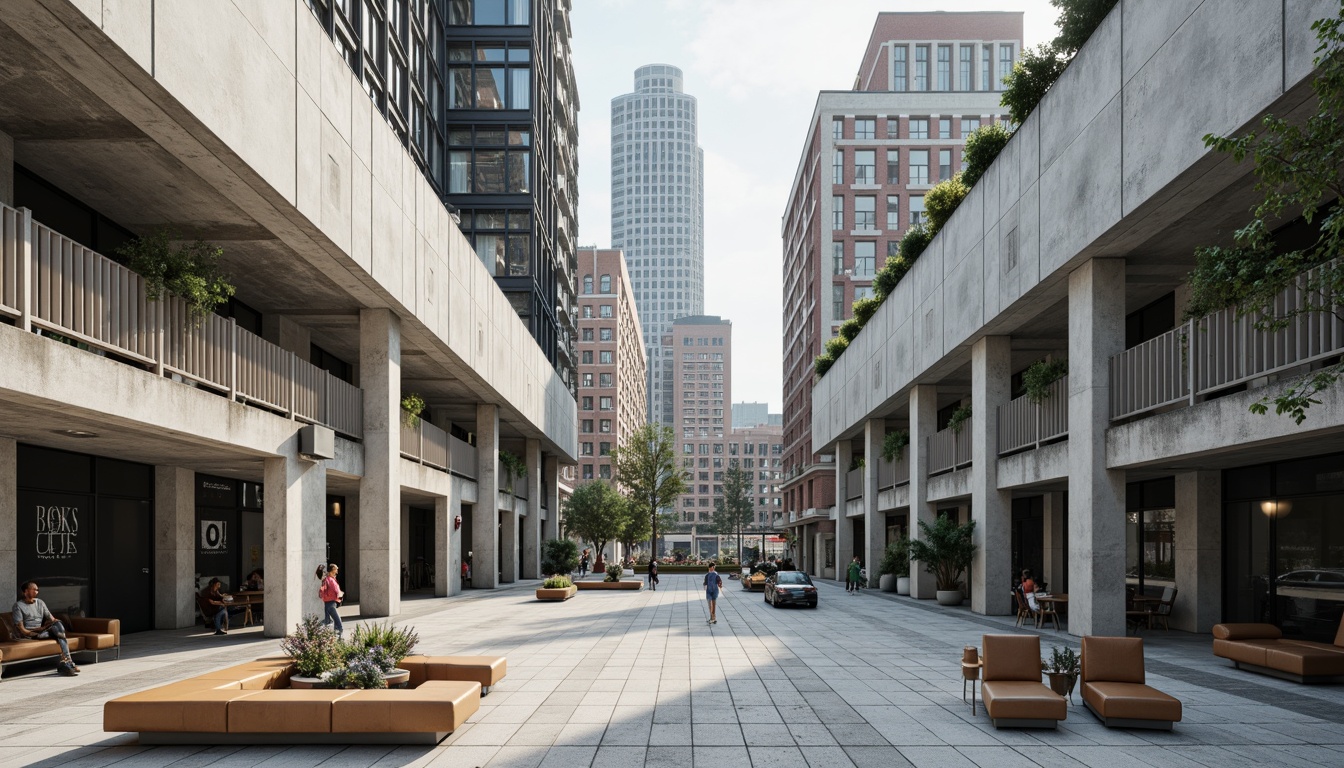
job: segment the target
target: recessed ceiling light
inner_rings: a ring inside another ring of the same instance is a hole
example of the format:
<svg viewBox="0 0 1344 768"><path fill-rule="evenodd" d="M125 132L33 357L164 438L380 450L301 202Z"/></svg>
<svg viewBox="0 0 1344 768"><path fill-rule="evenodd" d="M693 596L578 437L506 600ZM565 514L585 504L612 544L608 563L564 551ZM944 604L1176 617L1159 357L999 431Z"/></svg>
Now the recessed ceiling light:
<svg viewBox="0 0 1344 768"><path fill-rule="evenodd" d="M55 434L82 439L88 439L97 438L99 435L93 432L73 429L64 429L62 430L52 430Z"/></svg>

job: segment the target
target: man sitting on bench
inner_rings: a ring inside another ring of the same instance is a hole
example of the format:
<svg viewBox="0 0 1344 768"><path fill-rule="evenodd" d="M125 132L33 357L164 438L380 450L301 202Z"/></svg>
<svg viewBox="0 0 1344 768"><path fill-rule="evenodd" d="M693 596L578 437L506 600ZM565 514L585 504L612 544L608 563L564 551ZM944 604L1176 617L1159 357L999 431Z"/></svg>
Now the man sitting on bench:
<svg viewBox="0 0 1344 768"><path fill-rule="evenodd" d="M61 651L61 660L58 664L58 673L67 676L77 675L79 671L71 656L63 624L52 615L44 601L38 599L39 589L35 581L27 581L22 585L21 598L14 605L12 611L13 624L20 639L53 639L58 643Z"/></svg>

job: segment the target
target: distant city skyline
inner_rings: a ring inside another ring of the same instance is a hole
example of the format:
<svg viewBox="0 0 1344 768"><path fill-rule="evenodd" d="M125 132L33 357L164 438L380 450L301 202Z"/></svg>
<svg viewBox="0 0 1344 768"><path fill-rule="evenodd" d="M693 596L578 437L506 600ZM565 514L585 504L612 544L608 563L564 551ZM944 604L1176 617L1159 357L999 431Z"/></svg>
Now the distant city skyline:
<svg viewBox="0 0 1344 768"><path fill-rule="evenodd" d="M959 0L894 4L872 0L849 0L842 4L820 5L802 0L676 0L586 0L573 10L575 72L580 95L579 244L610 246L610 99L631 90L631 74L641 65L664 62L683 69L687 89L699 102L698 140L705 156L705 313L732 319L737 343L736 395L740 400L769 402L772 413L782 411L781 336L781 220L808 123L820 89L850 89L877 12L896 10L1022 10L1025 14L1025 45L1030 46L1054 38L1057 12L1046 0L1010 2ZM765 66L790 50L807 52L808 66Z"/></svg>

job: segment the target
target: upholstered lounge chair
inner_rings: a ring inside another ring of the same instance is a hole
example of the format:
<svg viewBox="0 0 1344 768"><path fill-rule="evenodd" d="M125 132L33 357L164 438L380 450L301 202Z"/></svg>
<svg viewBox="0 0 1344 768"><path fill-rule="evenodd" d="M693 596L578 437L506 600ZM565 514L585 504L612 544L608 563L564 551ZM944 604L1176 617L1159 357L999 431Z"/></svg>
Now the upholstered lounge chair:
<svg viewBox="0 0 1344 768"><path fill-rule="evenodd" d="M1082 637L1081 692L1085 705L1108 727L1143 728L1168 730L1182 718L1181 702L1173 697L1147 685L1144 664L1143 641L1140 637Z"/></svg>
<svg viewBox="0 0 1344 768"><path fill-rule="evenodd" d="M1273 624L1237 623L1218 624L1213 627L1213 652L1215 656L1232 660L1237 668L1245 669L1302 683L1335 682L1344 676L1344 618L1332 644L1284 638L1281 631Z"/></svg>
<svg viewBox="0 0 1344 768"><path fill-rule="evenodd" d="M996 728L1011 727L1056 728L1058 723L1067 717L1066 700L1041 683L1040 638L1036 636L998 635L983 635L982 640L983 680L981 688L982 700L987 713Z"/></svg>

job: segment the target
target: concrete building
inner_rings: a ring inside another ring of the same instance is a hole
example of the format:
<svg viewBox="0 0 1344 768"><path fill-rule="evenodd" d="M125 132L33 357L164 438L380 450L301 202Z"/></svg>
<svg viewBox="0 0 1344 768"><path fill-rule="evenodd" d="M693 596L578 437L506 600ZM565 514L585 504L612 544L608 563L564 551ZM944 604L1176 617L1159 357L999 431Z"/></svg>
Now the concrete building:
<svg viewBox="0 0 1344 768"><path fill-rule="evenodd" d="M783 415L779 413L769 413L768 403L754 402L745 402L732 404L732 429L742 429L757 426L782 426Z"/></svg>
<svg viewBox="0 0 1344 768"><path fill-rule="evenodd" d="M635 91L611 100L611 245L624 251L631 271L649 363L648 412L650 421L673 427L677 404L670 396L674 361L663 358L662 341L674 319L704 314L704 225L703 152L697 144L697 101L683 91L682 70L665 64L651 64L635 70Z"/></svg>
<svg viewBox="0 0 1344 768"><path fill-rule="evenodd" d="M1191 323L1181 321L1196 246L1229 243L1255 197L1250 166L1205 149L1201 136L1246 131L1268 113L1291 116L1313 109L1313 19L1337 14L1338 3L1265 0L1180 6L1121 0L907 275L812 393L812 444L836 457L835 561L845 562L855 551L872 564L890 538L944 513L975 521L978 550L966 583L974 612L1007 614L1014 572L1027 567L1068 599L1067 628L1073 634L1123 635L1132 596L1174 594L1170 626L1203 633L1219 621L1272 621L1293 636L1329 640L1344 612L1343 527L1344 399L1338 386L1323 393L1300 427L1289 418L1251 414L1249 407L1344 353L1344 327L1337 314L1309 314L1280 332L1261 332L1228 310ZM1020 375L1032 362L1067 359L1067 373L1038 404L1020 394ZM910 443L899 463L879 458L885 433L908 429ZM831 544L821 535L805 543L804 564L823 574ZM933 597L932 577L917 567L912 572L915 597ZM959 432L948 428L951 410L969 405L972 413ZM1277 236L1296 243L1308 224L1285 223ZM861 469L846 471L854 456L867 459Z"/></svg>
<svg viewBox="0 0 1344 768"><path fill-rule="evenodd" d="M615 475L610 451L623 443L629 435L647 423L646 398L646 363L640 324L625 260L620 250L585 248L579 250L580 293L579 298L579 482L601 479L611 481Z"/></svg>
<svg viewBox="0 0 1344 768"><path fill-rule="evenodd" d="M192 626L196 592L214 575L235 589L253 568L265 568L265 634L276 637L319 608L313 577L315 563L337 562L347 594L365 616L396 616L404 590L423 585L441 597L461 591L467 554L471 588L538 576L540 543L558 535L558 471L576 458L576 406L570 388L467 241L442 200L431 145L418 143L439 107L419 109L442 51L434 4L365 2L356 20L321 0L255 3L14 2L0 10L0 274L0 594L14 594L19 581L37 579L52 609L121 618L123 631ZM163 229L218 245L237 294L217 313L194 319L177 298L149 301L146 281L112 259L119 244ZM399 404L413 392L429 405L418 420L407 417Z"/></svg>
<svg viewBox="0 0 1344 768"><path fill-rule="evenodd" d="M783 253L784 508L805 539L834 531L827 514L835 504L834 455L812 442L814 361L851 313L854 300L872 296L872 280L910 225L923 219L925 191L962 169L961 150L967 133L1002 117L999 83L1021 51L1022 16L1021 12L925 13L879 13L852 90L819 93L782 223Z"/></svg>
<svg viewBox="0 0 1344 768"><path fill-rule="evenodd" d="M577 228L577 114L580 103L571 59L570 0L452 0L444 2L446 50L441 87L433 56L439 43L431 39L428 96L431 115L441 103L447 147L446 177L438 181L445 200L457 207L462 231L562 378L573 388L575 380L575 255ZM429 160L438 180L445 174L436 166L443 162L442 136L436 132ZM421 0L413 6L434 18L438 3ZM343 3L314 0L314 6L333 6L328 15L340 16ZM376 15L386 0L377 0L361 13ZM405 78L404 65L393 64L393 80ZM421 62L421 48L412 44L412 61ZM410 134L417 136L422 127L413 123Z"/></svg>

